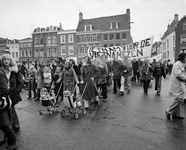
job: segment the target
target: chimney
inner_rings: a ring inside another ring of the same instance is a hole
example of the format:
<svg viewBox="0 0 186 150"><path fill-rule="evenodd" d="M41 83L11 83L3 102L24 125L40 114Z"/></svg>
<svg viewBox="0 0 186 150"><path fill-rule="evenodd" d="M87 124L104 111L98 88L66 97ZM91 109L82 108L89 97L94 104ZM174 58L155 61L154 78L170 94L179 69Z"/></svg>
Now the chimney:
<svg viewBox="0 0 186 150"><path fill-rule="evenodd" d="M180 21L178 19L178 14L175 14L174 16L174 20L176 21Z"/></svg>
<svg viewBox="0 0 186 150"><path fill-rule="evenodd" d="M60 30L62 30L62 26L61 22L59 26Z"/></svg>
<svg viewBox="0 0 186 150"><path fill-rule="evenodd" d="M79 21L80 23L83 19L83 15L81 11L79 14Z"/></svg>
<svg viewBox="0 0 186 150"><path fill-rule="evenodd" d="M130 14L130 9L126 9L126 14Z"/></svg>

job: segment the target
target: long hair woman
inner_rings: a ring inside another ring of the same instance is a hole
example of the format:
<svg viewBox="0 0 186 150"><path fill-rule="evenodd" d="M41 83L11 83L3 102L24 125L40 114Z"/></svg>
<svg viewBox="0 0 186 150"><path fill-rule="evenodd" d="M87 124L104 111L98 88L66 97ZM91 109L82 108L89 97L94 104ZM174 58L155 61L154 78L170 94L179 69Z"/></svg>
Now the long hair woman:
<svg viewBox="0 0 186 150"><path fill-rule="evenodd" d="M14 133L14 132L11 127L12 123L12 112L11 107L7 109L0 109L0 128L4 133L4 139L7 138L7 140L8 144L7 149L14 149L18 147L18 143L16 139L16 137ZM2 66L2 61L0 58L0 103L2 107L3 99L1 98L6 97L7 97L9 93L8 83L8 79L7 78L3 67Z"/></svg>

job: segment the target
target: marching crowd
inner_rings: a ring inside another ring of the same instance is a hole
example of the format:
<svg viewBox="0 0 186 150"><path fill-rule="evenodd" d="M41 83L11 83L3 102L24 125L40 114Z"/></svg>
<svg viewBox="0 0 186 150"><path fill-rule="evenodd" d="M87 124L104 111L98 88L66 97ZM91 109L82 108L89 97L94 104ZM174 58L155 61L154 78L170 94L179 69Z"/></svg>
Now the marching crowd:
<svg viewBox="0 0 186 150"><path fill-rule="evenodd" d="M26 86L28 90L28 99L34 99L35 101L39 101L41 96L40 94L42 88L46 88L49 93L52 88L57 96L58 94L57 101L62 101L64 91L68 90L76 96L82 92L81 86L85 86L87 83L86 89L82 97L85 102L85 108L89 109L89 104L93 104L97 105L99 100L107 101L108 95L107 96L108 87L112 85L113 89L113 94L118 94L121 96L131 93L131 84L141 84L145 95L148 95L148 89L151 87L153 78L155 81L155 90L158 97L161 93L162 78L166 79L166 77L169 73L172 76L179 73L179 80L186 82L186 77L183 73L185 67L175 70L175 64L178 62L184 63L186 55L182 54L174 65L170 64L170 60L162 62L154 60L151 62L147 59L143 60L139 59L131 59L125 56L121 61L116 58L110 61L100 57L96 58L92 61L90 57L87 56L79 60L77 65L73 59L66 60L60 57L56 60L52 59L46 62L42 59L38 61L30 63L28 68L24 62L21 64L16 64L9 54L7 54L2 56L2 60L0 60L0 101L4 97L11 99L12 103L10 107L6 106L6 109L0 107L0 128L5 134L5 140L7 137L8 149L15 149L18 145L14 134L20 130L19 121L14 106L21 100L20 91ZM171 116L176 116L177 111L180 111L178 104L180 100L185 98L182 96L178 101L176 96L176 102L166 111L166 115L169 120ZM78 88L74 89L76 87L80 87Z"/></svg>

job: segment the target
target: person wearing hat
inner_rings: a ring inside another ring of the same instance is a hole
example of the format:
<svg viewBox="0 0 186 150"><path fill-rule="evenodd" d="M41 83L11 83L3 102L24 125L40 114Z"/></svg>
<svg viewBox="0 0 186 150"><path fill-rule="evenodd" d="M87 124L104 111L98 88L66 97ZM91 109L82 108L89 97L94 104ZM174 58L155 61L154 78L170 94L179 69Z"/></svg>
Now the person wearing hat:
<svg viewBox="0 0 186 150"><path fill-rule="evenodd" d="M166 111L166 118L170 120L172 115L173 120L174 119L184 119L184 117L182 115L182 111L184 99L184 96L186 91L186 87L185 85L186 81L186 77L184 63L186 63L186 53L180 53L178 56L176 63L173 66L171 76L169 82L168 91L168 95L175 100L173 102L171 105Z"/></svg>

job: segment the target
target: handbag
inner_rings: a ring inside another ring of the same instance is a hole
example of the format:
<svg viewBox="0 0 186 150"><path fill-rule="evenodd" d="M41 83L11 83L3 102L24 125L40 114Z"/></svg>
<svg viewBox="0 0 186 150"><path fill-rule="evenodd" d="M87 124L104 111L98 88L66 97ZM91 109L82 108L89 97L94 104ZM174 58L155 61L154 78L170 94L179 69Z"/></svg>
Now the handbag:
<svg viewBox="0 0 186 150"><path fill-rule="evenodd" d="M7 95L5 96L1 96L0 99L0 110L6 110L10 109L10 108L12 104L12 102L9 96Z"/></svg>

